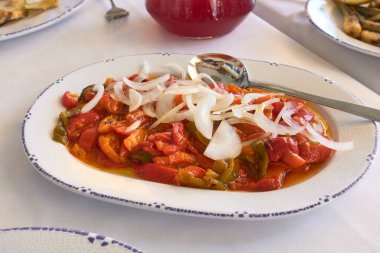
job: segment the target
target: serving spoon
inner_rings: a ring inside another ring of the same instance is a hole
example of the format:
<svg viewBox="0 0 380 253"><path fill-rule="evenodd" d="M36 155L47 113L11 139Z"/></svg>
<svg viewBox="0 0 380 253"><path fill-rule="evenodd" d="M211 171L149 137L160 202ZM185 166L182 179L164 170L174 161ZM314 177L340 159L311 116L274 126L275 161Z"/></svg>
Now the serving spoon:
<svg viewBox="0 0 380 253"><path fill-rule="evenodd" d="M239 59L228 55L215 53L209 53L196 56L191 59L188 65L188 71L191 78L196 79L199 73L205 73L210 75L216 81L224 83L233 83L240 87L245 88L254 87L283 93L329 107L349 113L374 121L380 121L380 110L364 106L346 102L319 96L291 89L273 85L271 84L259 83L249 80L247 69Z"/></svg>

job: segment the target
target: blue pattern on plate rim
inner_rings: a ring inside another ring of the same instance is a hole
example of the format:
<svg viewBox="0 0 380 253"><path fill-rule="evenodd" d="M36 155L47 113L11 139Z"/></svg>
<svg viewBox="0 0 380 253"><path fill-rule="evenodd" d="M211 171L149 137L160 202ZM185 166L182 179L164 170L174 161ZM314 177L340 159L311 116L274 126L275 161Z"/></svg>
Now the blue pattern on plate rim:
<svg viewBox="0 0 380 253"><path fill-rule="evenodd" d="M17 231L51 231L67 233L85 237L89 243L94 243L95 241L99 241L101 247L105 247L109 245L116 245L129 250L135 253L143 253L143 252L134 247L127 244L114 239L108 238L104 236L92 233L82 231L73 229L62 228L46 227L15 227L13 228L6 228L0 229L0 233L4 232Z"/></svg>
<svg viewBox="0 0 380 253"><path fill-rule="evenodd" d="M116 197L96 192L85 186L74 186L54 177L41 167L38 163L38 158L34 155L30 153L26 145L24 132L25 124L32 116L30 111L35 103L41 95L53 85L59 84L67 75L87 66L85 66L69 73L48 86L37 98L36 100L29 109L24 118L22 128L22 140L25 153L30 161L37 170L39 172L48 179L57 184L70 190L78 192L81 194L86 194L94 198L108 201L138 208L151 209L155 209L159 211L203 217L234 219L269 219L278 217L294 215L303 212L308 211L327 203L335 199L345 193L355 185L364 176L371 166L377 151L379 145L378 142L379 133L378 128L375 122L372 122L375 129L375 144L372 153L367 156L366 162L368 163L363 173L354 181L340 191L331 195L332 196L326 195L318 198L316 202L307 206L296 209L270 213L252 213L245 211L237 211L229 213L206 212L179 208L165 205L165 203L157 203L159 202L148 203L130 200ZM242 60L266 63L275 67L284 66L308 72L323 78L327 84L336 86L348 93L362 104L364 103L354 94L344 87L320 75L310 71L296 67L284 64L273 63L265 61L246 59L242 59ZM147 53L143 54L139 54L127 55L127 56L150 55L155 55L159 54L165 56L176 55L176 53ZM110 58L102 62L112 62L115 58ZM194 55L192 54L178 54L181 55Z"/></svg>
<svg viewBox="0 0 380 253"><path fill-rule="evenodd" d="M81 1L71 7L64 7L65 10L59 15L53 18L46 21L33 26L27 27L23 29L16 31L3 34L0 34L0 41L5 40L9 38L14 38L18 36L25 35L31 32L31 30L35 29L39 30L49 26L51 24L53 24L60 19L64 18L70 14L71 13L75 11L83 4L85 0L81 0Z"/></svg>

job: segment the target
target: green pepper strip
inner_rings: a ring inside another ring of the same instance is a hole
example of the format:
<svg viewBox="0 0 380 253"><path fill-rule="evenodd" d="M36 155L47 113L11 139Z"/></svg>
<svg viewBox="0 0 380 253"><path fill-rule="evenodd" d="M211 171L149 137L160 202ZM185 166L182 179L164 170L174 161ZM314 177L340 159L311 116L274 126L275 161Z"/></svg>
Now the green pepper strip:
<svg viewBox="0 0 380 253"><path fill-rule="evenodd" d="M189 122L186 124L186 128L190 133L190 134L198 139L203 145L207 146L209 144L210 140L209 140L202 135L197 129L194 122Z"/></svg>
<svg viewBox="0 0 380 253"><path fill-rule="evenodd" d="M59 121L55 128L54 127L53 136L53 140L57 142L64 144L62 145L67 145L68 141L68 140L65 128L62 121Z"/></svg>
<svg viewBox="0 0 380 253"><path fill-rule="evenodd" d="M238 176L239 170L239 160L237 159L232 159L232 158L228 160L228 165L227 169L224 170L220 176L219 179L221 182L227 184L232 182L236 180Z"/></svg>
<svg viewBox="0 0 380 253"><path fill-rule="evenodd" d="M141 163L145 163L152 162L152 158L148 153L141 151L137 151L135 152L134 152L129 155L131 159L137 160Z"/></svg>
<svg viewBox="0 0 380 253"><path fill-rule="evenodd" d="M254 178L257 181L264 177L266 175L268 167L269 161L268 153L267 152L264 141L260 140L255 142L251 145L251 146L252 151L254 152L254 156L246 156L246 159L248 163L248 170L249 172Z"/></svg>
<svg viewBox="0 0 380 253"><path fill-rule="evenodd" d="M227 169L228 165L228 163L223 160L215 160L213 164L211 169L220 175Z"/></svg>

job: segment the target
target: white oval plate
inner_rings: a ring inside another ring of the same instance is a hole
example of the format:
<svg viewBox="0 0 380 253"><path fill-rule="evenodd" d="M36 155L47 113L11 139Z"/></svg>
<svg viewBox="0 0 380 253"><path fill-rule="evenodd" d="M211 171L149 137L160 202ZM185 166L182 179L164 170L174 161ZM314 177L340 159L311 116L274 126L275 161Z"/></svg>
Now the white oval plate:
<svg viewBox="0 0 380 253"><path fill-rule="evenodd" d="M96 234L72 229L45 227L20 227L16 228L0 229L0 252L13 253L53 253L78 253L82 252L91 253L141 253L143 252L125 243L115 240L111 238Z"/></svg>
<svg viewBox="0 0 380 253"><path fill-rule="evenodd" d="M59 0L59 4L57 8L45 11L37 15L25 18L12 22L0 26L0 41L2 41L18 37L41 30L63 20L65 18L72 14L82 6L85 0Z"/></svg>
<svg viewBox="0 0 380 253"><path fill-rule="evenodd" d="M310 22L329 38L338 43L344 46L357 51L367 54L375 56L380 57L380 47L375 46L361 41L352 37L344 33L342 29L343 23L343 16L340 10L332 0L309 0L306 5L306 11L308 15Z"/></svg>
<svg viewBox="0 0 380 253"><path fill-rule="evenodd" d="M187 188L145 181L108 173L91 168L71 155L62 144L52 141L52 131L57 121L59 113L64 110L59 101L63 93L68 90L80 93L83 88L89 84L102 84L107 76L119 79L126 75L138 72L144 59L148 61L152 71L159 73L169 72L162 67L165 63L174 62L185 68L192 55L159 53L154 54L127 56L96 63L77 70L59 79L46 88L36 100L25 117L22 132L25 152L36 169L49 180L68 190L98 199L123 205L165 212L197 216L236 219L266 219L283 217L314 209L337 198L349 189L360 179L370 166L375 152L377 129L374 123L336 110L320 108L334 128L335 138L341 141L354 141L355 149L347 152L337 152L332 158L327 167L309 180L291 187L271 192L252 193L246 192L227 192ZM286 65L250 60L244 60L254 80L281 84L286 86L324 96L329 96L346 101L357 102L348 92L327 79L307 71Z"/></svg>

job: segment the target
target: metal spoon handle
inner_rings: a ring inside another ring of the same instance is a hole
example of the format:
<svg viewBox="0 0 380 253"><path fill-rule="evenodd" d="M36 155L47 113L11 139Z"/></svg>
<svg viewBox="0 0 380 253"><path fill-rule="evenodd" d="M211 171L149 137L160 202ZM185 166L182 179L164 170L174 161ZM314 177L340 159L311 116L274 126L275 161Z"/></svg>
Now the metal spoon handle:
<svg viewBox="0 0 380 253"><path fill-rule="evenodd" d="M380 121L380 110L364 106L346 102L341 101L323 97L291 89L265 84L253 83L251 82L252 87L256 87L274 91L285 93L288 95L294 96L300 98L336 109L349 113L368 119L375 121Z"/></svg>

